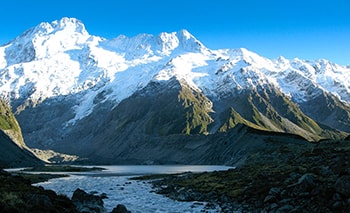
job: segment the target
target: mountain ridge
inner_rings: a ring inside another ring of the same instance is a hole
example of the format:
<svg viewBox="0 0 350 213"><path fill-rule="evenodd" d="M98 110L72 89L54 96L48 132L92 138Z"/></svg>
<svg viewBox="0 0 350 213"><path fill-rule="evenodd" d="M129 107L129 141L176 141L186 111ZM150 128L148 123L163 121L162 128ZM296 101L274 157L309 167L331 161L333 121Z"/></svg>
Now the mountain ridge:
<svg viewBox="0 0 350 213"><path fill-rule="evenodd" d="M138 53L134 53L134 55L140 55L141 59L148 57L149 61L145 60L144 63L160 60L155 53L156 51L150 51L150 47L158 45L167 45L173 47L168 50L173 50L179 47L179 43L185 43L185 41L191 41L192 46L199 45L200 48L205 50L202 58L196 58L196 56L201 57L197 55L185 54L190 60L197 61L192 68L200 67L204 65L206 60L215 59L219 61L228 61L228 63L217 63L218 66L222 66L216 71L216 74L225 73L224 71L234 71L238 75L237 71L248 72L251 82L244 82L236 80L237 87L242 87L242 85L252 86L260 81L266 81L270 79L264 79L264 70L259 68L269 69L270 75L265 77L271 78L272 83L276 83L273 75L281 72L276 68L290 67L298 69L285 70L282 74L282 77L290 75L294 73L298 77L305 77L306 74L312 77L308 83L314 83L318 80L319 82L324 84L329 83L340 84L344 91L340 92L335 92L334 90L328 92L334 92L345 101L349 101L347 95L341 95L342 92L348 94L349 82L339 78L344 75L346 67L334 64L325 60L320 60L316 62L312 62L312 66L305 61L298 59L291 61L280 58L274 61L262 57L243 48L234 50L209 50L193 36L188 31L184 30L172 33L162 33L158 36L143 34L130 38L124 36L120 36L115 39L120 41L118 42L109 41L103 38L89 35L85 30L85 28L81 22L75 19L63 18L63 20L51 22L56 24L43 23L33 28L35 29L43 25L54 25L61 26L59 31L55 30L50 30L57 33L48 32L42 36L39 30L33 30L35 35L29 37L42 37L46 39L45 41L37 42L39 46L35 50L35 55L30 57L33 60L38 60L42 58L50 58L52 54L57 55L61 55L61 52L68 53L70 52L61 48L70 50L73 54L68 54L71 59L82 60L86 65L86 58L89 65L95 66L93 71L95 75L99 74L108 79L113 80L113 76L109 73L108 67L103 67L103 69L107 70L107 73L102 73L98 64L92 64L95 62L101 63L92 52L93 47L102 50L106 42L111 44L108 46L119 49L123 52L137 52L137 50L143 50ZM164 75L167 74L168 78L174 75L170 66L170 69L165 69L151 77L162 80ZM133 66L137 65L132 62L136 60L127 61L123 58L119 58L119 66ZM179 58L175 56L169 58L168 65L176 66L178 64L174 64ZM14 57L17 61L20 55L27 55L30 51L25 48L17 54L18 56ZM56 45L48 50L48 46L50 39L53 42L61 43L61 45ZM86 89L96 85L92 82L85 82L84 82ZM70 88L73 89L60 94L71 93L82 90L78 88ZM84 29L84 33L78 33L70 28L79 28L79 27ZM109 54L117 54L113 56L123 57L123 53L119 54L117 51ZM329 73L329 75L317 77L316 73L325 73ZM293 95L286 88L282 88L286 94ZM85 75L84 70L90 67L81 67L81 73ZM330 74L336 77L332 83L327 77L331 79ZM20 38L24 37L24 40L28 40L26 36L29 33L24 33ZM79 78L77 82L64 82L68 84L79 84ZM67 35L55 34L62 31L66 32ZM6 67L13 64L11 63L1 63ZM17 45L11 44L3 49L12 49L9 47ZM286 83L286 77L278 80L285 83ZM205 72L201 75L207 76L211 74ZM87 76L99 80L97 76ZM115 70L116 74L123 71L123 67L121 71ZM61 80L64 76L52 76L57 77ZM332 67L338 71L336 72L332 72ZM81 51L75 55L73 51ZM27 59L23 62L31 62L31 60ZM195 74L194 72L190 73L183 73L188 75L191 74ZM274 64L277 60L278 61L283 63ZM244 70L249 67L253 68L250 70ZM192 48L192 51L196 52L196 48ZM36 67L28 67L28 69L33 69ZM84 89L84 84L79 86ZM179 39L179 37L184 37L186 39ZM22 60L15 64L21 64ZM73 65L70 69L76 69ZM180 63L184 63L187 61L180 61ZM301 68L305 73L300 72ZM66 27L66 23L71 23ZM40 49L44 49L46 51L40 51ZM182 74L177 72L177 76ZM150 40L153 40L149 43L146 43ZM325 85L323 87L331 87L326 85ZM342 75L336 76L337 73ZM160 40L162 44L158 44ZM26 45L18 45L22 47ZM71 39L64 39L68 37ZM294 85L287 85L290 87ZM147 39L141 39L145 37ZM82 74L80 77L84 77ZM186 80L191 80L187 78ZM64 72L65 70L60 71Z"/></svg>
<svg viewBox="0 0 350 213"><path fill-rule="evenodd" d="M72 18L63 18L49 23L45 22L27 31L8 44L0 47L0 94L9 100L22 127L25 140L31 147L51 149L70 154L81 154L85 157L91 157L89 151L83 150L83 146L92 146L103 151L113 144L119 144L123 140L123 147L132 146L142 146L142 137L163 141L157 137L207 135L227 131L243 124L260 130L298 134L312 142L327 138L344 138L350 133L350 68L332 63L326 60L311 61L298 59L289 60L282 57L273 60L263 57L244 48L210 50L186 30L156 35L142 34L129 38L123 35L111 40L88 34L82 21ZM94 145L96 140L107 140L109 145ZM127 136L123 131L124 126L129 124ZM133 145L132 139L140 145ZM100 135L108 131L106 136Z"/></svg>

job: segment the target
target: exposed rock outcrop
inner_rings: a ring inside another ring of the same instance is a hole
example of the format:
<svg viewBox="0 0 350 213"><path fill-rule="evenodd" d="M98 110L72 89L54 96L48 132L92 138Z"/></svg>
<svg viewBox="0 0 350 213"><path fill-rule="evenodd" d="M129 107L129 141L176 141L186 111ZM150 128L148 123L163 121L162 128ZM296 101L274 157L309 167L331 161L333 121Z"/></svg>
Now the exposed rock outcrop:
<svg viewBox="0 0 350 213"><path fill-rule="evenodd" d="M127 209L123 204L122 206L122 204L118 204L112 211L111 213L132 213L128 210Z"/></svg>
<svg viewBox="0 0 350 213"><path fill-rule="evenodd" d="M91 194L89 194L79 188L75 190L72 197L72 201L75 205L77 209L79 212L90 213L105 213L107 212L105 208L104 209L104 204L103 200L104 196L99 196Z"/></svg>

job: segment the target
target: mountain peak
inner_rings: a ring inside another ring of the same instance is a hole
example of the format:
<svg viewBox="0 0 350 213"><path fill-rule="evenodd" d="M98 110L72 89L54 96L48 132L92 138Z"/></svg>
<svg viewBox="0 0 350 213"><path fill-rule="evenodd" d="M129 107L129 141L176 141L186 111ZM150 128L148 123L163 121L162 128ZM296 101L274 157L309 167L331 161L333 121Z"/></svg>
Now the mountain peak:
<svg viewBox="0 0 350 213"><path fill-rule="evenodd" d="M15 40L18 40L22 38L27 38L33 39L34 37L43 36L47 36L54 33L61 31L63 31L71 33L78 33L84 35L88 35L88 33L85 28L84 24L79 20L75 18L69 18L65 17L61 19L50 22L52 23L47 22L43 22L36 26L26 31L20 36Z"/></svg>
<svg viewBox="0 0 350 213"><path fill-rule="evenodd" d="M51 25L54 27L55 31L64 30L72 30L78 33L84 34L88 34L85 28L85 25L79 20L75 18L69 18L65 17L58 21L57 20L52 22Z"/></svg>
<svg viewBox="0 0 350 213"><path fill-rule="evenodd" d="M177 32L177 34L178 36L187 40L192 39L190 38L194 38L194 37L188 30L184 29L183 29Z"/></svg>
<svg viewBox="0 0 350 213"><path fill-rule="evenodd" d="M113 51L122 52L126 52L130 58L149 55L169 55L175 50L180 50L180 52L198 52L209 51L206 47L191 34L186 30L181 30L176 32L163 32L158 35L146 34L140 34L132 37L128 37L124 35L120 35L116 38L109 41L104 42L103 47Z"/></svg>
<svg viewBox="0 0 350 213"><path fill-rule="evenodd" d="M236 49L233 49L230 54L231 56L231 57L243 59L243 60L246 64L255 66L256 67L266 67L270 69L274 69L274 65L272 61L266 58L261 56L256 53L249 50L245 48L240 48Z"/></svg>
<svg viewBox="0 0 350 213"><path fill-rule="evenodd" d="M201 52L205 52L209 50L197 39L188 31L185 29L179 30L181 31L176 32L176 34L179 40L179 43L185 50L190 51Z"/></svg>
<svg viewBox="0 0 350 213"><path fill-rule="evenodd" d="M87 32L83 23L79 20L74 18L69 18L65 17L60 20L56 20L50 23L44 22L33 28L32 32L30 36L24 39L29 39L29 41L35 50L35 58L43 58L50 57L58 53L62 53L68 50L81 49L80 45L85 44L90 37L89 33Z"/></svg>
<svg viewBox="0 0 350 213"><path fill-rule="evenodd" d="M186 29L182 29L182 30L175 32L168 33L166 32L160 33L158 37L160 41L161 48L163 53L169 53L169 51L173 50L179 47L186 51L195 52L208 50L205 46L190 33Z"/></svg>

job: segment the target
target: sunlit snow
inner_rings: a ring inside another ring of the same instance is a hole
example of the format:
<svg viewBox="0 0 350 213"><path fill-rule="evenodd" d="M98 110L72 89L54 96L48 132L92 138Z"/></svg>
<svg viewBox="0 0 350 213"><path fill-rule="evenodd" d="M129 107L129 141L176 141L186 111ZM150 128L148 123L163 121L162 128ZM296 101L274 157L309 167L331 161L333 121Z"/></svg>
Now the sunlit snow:
<svg viewBox="0 0 350 213"><path fill-rule="evenodd" d="M156 35L142 34L130 38L122 35L110 40L89 34L82 22L73 18L65 18L51 23L42 23L24 33L6 46L0 47L0 87L1 95L13 100L24 97L34 103L62 95L69 95L84 92L84 96L76 97L83 102L74 107L76 116L66 123L72 123L88 115L93 109L94 105L93 101L95 96L104 91L109 91L105 98L117 104L138 90L144 87L151 81L164 81L174 77L187 83L195 89L203 91L207 95L218 98L222 95L232 91L255 87L259 85L273 85L298 102L303 102L314 97L322 91L329 92L337 96L343 101L350 102L350 68L334 64L326 60L310 61L295 59L289 60L282 57L272 60L263 57L244 48L234 49L211 50L206 47L186 30Z"/></svg>

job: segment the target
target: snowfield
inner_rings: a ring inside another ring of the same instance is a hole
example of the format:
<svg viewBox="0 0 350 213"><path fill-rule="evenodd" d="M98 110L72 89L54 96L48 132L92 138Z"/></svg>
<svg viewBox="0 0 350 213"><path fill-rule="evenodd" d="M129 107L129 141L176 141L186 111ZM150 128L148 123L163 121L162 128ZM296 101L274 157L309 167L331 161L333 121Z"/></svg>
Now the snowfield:
<svg viewBox="0 0 350 213"><path fill-rule="evenodd" d="M28 30L8 44L0 47L0 94L4 97L13 100L24 98L23 103L27 102L40 103L46 99L63 95L72 95L84 91L84 97L78 97L84 102L74 107L76 116L66 124L72 124L90 114L94 105L93 101L95 96L104 91L109 91L106 100L114 101L116 105L147 85L150 81L161 81L168 80L173 77L186 81L192 88L202 90L204 94L220 98L220 94L224 94L235 89L239 90L265 84L272 84L294 100L301 103L315 96L320 90L332 93L345 102L350 102L350 67L338 65L323 59L315 61L302 60L297 58L290 60L281 57L273 60L263 57L244 48L211 50L206 47L186 30L168 33L164 32L158 35L142 34L130 38L122 35L110 40L100 37L91 35L87 32L83 23L75 18L62 18L61 20L42 23Z"/></svg>

